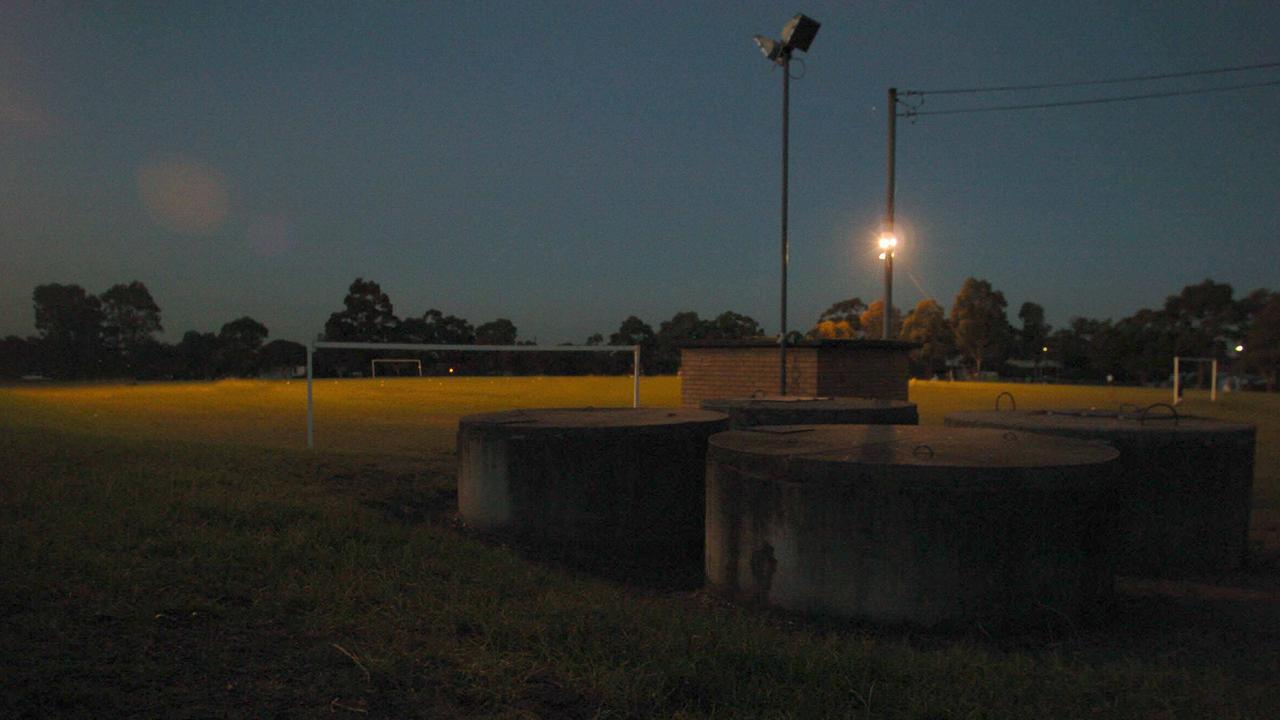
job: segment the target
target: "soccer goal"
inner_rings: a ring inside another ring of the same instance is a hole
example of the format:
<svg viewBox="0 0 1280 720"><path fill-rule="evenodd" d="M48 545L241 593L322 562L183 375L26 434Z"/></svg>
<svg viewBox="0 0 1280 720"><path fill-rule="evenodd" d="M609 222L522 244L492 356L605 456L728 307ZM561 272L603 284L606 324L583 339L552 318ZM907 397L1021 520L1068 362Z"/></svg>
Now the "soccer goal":
<svg viewBox="0 0 1280 720"><path fill-rule="evenodd" d="M1210 382L1210 402L1216 402L1216 398L1218 367L1218 361L1213 358L1187 357L1175 356L1173 360L1173 405L1180 404L1182 398L1181 369L1182 363L1190 363L1199 366L1206 364L1211 365Z"/></svg>
<svg viewBox="0 0 1280 720"><path fill-rule="evenodd" d="M572 345L545 346L527 345L482 345L342 342L313 341L307 345L306 354L307 398L307 447L314 450L313 354L321 350L376 350L402 352L580 352L613 353L628 352L632 353L633 377L632 407L639 407L640 396L641 346L637 345L626 346ZM419 361L419 375L421 366Z"/></svg>
<svg viewBox="0 0 1280 720"><path fill-rule="evenodd" d="M422 365L420 359L406 358L380 358L371 360L371 377L376 378L379 364L387 365L388 364L410 364L416 366L416 376L422 377Z"/></svg>

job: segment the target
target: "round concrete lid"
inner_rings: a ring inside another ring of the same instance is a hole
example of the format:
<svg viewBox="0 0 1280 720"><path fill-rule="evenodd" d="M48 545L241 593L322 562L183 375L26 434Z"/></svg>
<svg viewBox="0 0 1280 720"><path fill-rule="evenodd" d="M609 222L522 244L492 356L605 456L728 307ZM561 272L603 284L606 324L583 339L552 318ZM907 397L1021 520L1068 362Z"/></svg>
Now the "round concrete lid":
<svg viewBox="0 0 1280 720"><path fill-rule="evenodd" d="M1168 406L1153 406L1144 413L1142 409L1119 410L1094 408L997 411L993 410L956 412L947 414L944 420L950 425L961 427L981 427L1095 437L1106 437L1110 435L1176 436L1240 433L1254 433L1254 425L1228 422L1210 418L1174 414Z"/></svg>
<svg viewBox="0 0 1280 720"><path fill-rule="evenodd" d="M552 430L662 427L672 425L726 422L727 418L724 414L704 410L680 408L587 408L545 408L523 409L466 416L459 420L460 427L509 427L524 430Z"/></svg>
<svg viewBox="0 0 1280 720"><path fill-rule="evenodd" d="M892 466L928 468L1043 468L1093 465L1110 462L1118 458L1118 451L1101 441L1054 437L1047 435L987 429L900 425L794 425L790 426L766 426L725 432L712 436L710 443L713 450L766 460L849 466Z"/></svg>
<svg viewBox="0 0 1280 720"><path fill-rule="evenodd" d="M905 409L915 407L914 403L896 400L852 397L827 397L770 395L754 397L717 398L701 401L701 408L709 410L748 409L754 408L773 409L787 409L791 408L845 410Z"/></svg>

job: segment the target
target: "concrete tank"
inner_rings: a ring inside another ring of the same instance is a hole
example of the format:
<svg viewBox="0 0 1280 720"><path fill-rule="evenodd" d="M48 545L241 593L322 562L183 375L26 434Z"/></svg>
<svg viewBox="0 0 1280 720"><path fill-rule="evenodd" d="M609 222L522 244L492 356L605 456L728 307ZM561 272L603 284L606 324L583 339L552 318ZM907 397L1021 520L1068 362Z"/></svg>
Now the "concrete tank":
<svg viewBox="0 0 1280 720"><path fill-rule="evenodd" d="M1250 425L1173 414L1170 408L1153 406L1148 411L1086 410L1047 410L956 412L945 416L947 426L999 428L1107 441L1118 449L1125 492L1126 519L1120 540L1120 572L1131 574L1172 576L1236 569L1246 564L1254 462L1255 428Z"/></svg>
<svg viewBox="0 0 1280 720"><path fill-rule="evenodd" d="M705 459L708 437L727 428L729 419L722 414L692 409L618 408L586 408L582 409L532 409L467 416L460 420L458 434L458 493L460 513L467 526L480 531L512 535L588 564L618 562L657 567L701 567L702 556Z"/></svg>
<svg viewBox="0 0 1280 720"><path fill-rule="evenodd" d="M766 426L714 435L707 459L706 571L710 589L734 598L797 610L895 624L1002 627L1091 618L1112 594L1114 574L1107 538L1113 524L1108 514L1117 451L1102 443L999 431L898 425L830 425L822 426Z"/></svg>
<svg viewBox="0 0 1280 720"><path fill-rule="evenodd" d="M918 425L918 407L913 403L898 400L842 397L766 396L761 397L727 398L705 400L701 402L701 408L727 414L734 429L768 425L860 424L897 424Z"/></svg>

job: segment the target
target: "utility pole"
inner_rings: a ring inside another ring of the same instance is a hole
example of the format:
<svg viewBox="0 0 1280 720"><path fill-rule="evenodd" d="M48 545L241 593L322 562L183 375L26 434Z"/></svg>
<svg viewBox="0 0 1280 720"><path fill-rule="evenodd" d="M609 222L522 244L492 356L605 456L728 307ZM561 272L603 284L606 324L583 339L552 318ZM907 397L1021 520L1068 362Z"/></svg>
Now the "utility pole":
<svg viewBox="0 0 1280 720"><path fill-rule="evenodd" d="M890 87L888 91L888 122L886 211L884 233L896 239L894 224L895 166L897 89ZM883 339L891 339L892 290L893 261L895 246L884 247L885 273Z"/></svg>
<svg viewBox="0 0 1280 720"><path fill-rule="evenodd" d="M790 78L789 63L791 56L790 50L785 50L779 61L783 72L782 127L781 214L781 251L780 354L780 395L785 396L787 392L787 371L786 366L787 344L787 282L789 258L788 223L788 180L789 158L789 82Z"/></svg>

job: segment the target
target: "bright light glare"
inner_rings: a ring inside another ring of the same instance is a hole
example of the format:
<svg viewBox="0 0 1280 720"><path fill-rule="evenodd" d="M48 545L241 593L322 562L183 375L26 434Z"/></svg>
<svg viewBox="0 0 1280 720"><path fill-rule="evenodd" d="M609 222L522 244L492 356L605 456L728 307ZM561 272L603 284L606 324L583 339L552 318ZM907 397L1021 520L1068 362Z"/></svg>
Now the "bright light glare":
<svg viewBox="0 0 1280 720"><path fill-rule="evenodd" d="M1042 352L1046 352L1048 351L1048 347L1046 346L1042 346Z"/></svg>
<svg viewBox="0 0 1280 720"><path fill-rule="evenodd" d="M1235 351L1238 352L1243 352L1245 347L1241 344L1239 344L1235 346Z"/></svg>
<svg viewBox="0 0 1280 720"><path fill-rule="evenodd" d="M879 254L879 259L881 260L885 260L886 258L886 253L883 252Z"/></svg>
<svg viewBox="0 0 1280 720"><path fill-rule="evenodd" d="M879 237L879 246L882 250L886 250L897 247L897 239L894 235L885 233Z"/></svg>

